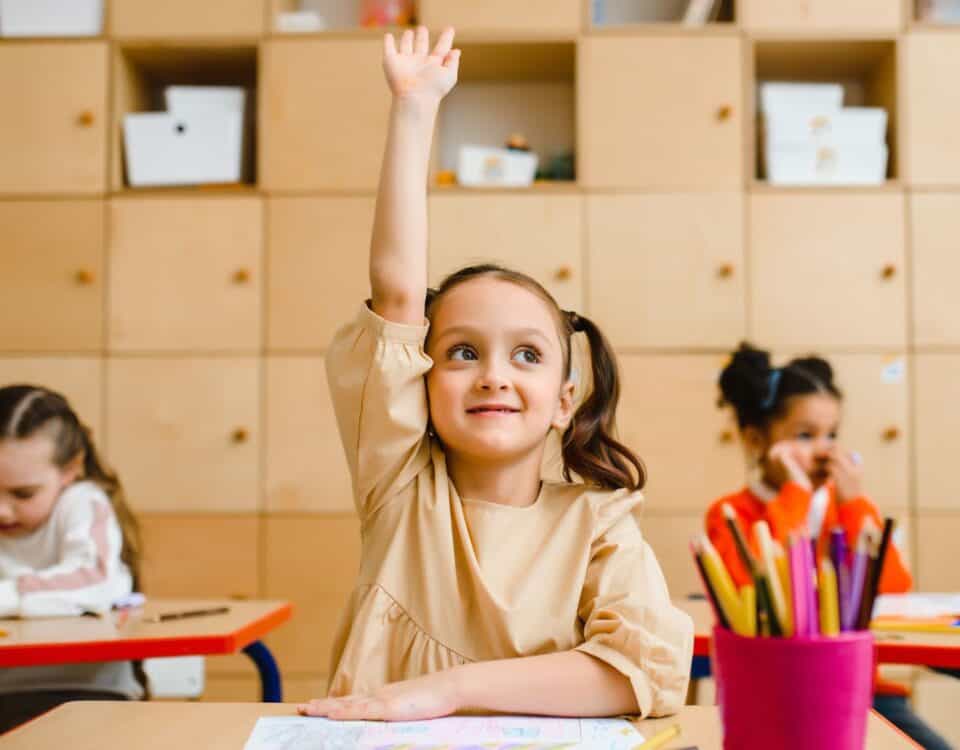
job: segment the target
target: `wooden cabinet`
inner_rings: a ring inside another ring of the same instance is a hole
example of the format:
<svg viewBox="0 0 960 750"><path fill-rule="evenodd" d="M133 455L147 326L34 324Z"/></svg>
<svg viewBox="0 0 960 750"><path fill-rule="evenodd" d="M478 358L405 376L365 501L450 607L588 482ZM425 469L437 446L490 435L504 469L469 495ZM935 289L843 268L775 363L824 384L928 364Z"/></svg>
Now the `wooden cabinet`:
<svg viewBox="0 0 960 750"><path fill-rule="evenodd" d="M915 507L921 510L960 510L960 476L955 467L955 451L956 437L960 429L960 353L931 354L916 354L915 362L913 406L916 429L916 446L914 454Z"/></svg>
<svg viewBox="0 0 960 750"><path fill-rule="evenodd" d="M939 591L948 592L957 590L956 550L956 541L960 532L960 514L921 511L916 516L917 538L920 542L917 546L917 563L915 579L915 588L920 591Z"/></svg>
<svg viewBox="0 0 960 750"><path fill-rule="evenodd" d="M906 346L905 259L905 202L901 192L762 192L750 195L750 266L751 339L762 348L823 351L879 349L903 350Z"/></svg>
<svg viewBox="0 0 960 750"><path fill-rule="evenodd" d="M908 184L925 186L960 185L960 150L956 146L956 137L960 129L960 92L954 84L953 71L960 67L960 47L955 34L949 31L932 32L912 32L903 39L904 56L903 83L907 92L903 113L905 141L905 177Z"/></svg>
<svg viewBox="0 0 960 750"><path fill-rule="evenodd" d="M766 31L834 31L841 30L862 31L866 30L896 33L903 27L905 3L901 0L738 0L737 10L743 27L751 32Z"/></svg>
<svg viewBox="0 0 960 750"><path fill-rule="evenodd" d="M581 0L527 0L521 4L508 0L490 0L480 3L475 0L420 0L418 10L419 22L434 30L449 26L455 27L459 35L468 36L472 32L520 34L540 36L549 35L574 35L580 30L582 6Z"/></svg>
<svg viewBox="0 0 960 750"><path fill-rule="evenodd" d="M268 357L266 372L266 507L269 512L352 512L354 507L351 481L328 389L323 359L319 357Z"/></svg>
<svg viewBox="0 0 960 750"><path fill-rule="evenodd" d="M255 511L259 506L259 361L254 358L168 358L113 358L108 361L107 413L108 455L126 484L134 511L165 512Z"/></svg>
<svg viewBox="0 0 960 750"><path fill-rule="evenodd" d="M106 186L107 44L99 42L5 42L0 47L0 94L5 114L0 120L0 194L102 194Z"/></svg>
<svg viewBox="0 0 960 750"><path fill-rule="evenodd" d="M159 3L148 0L112 0L109 7L111 36L122 38L176 37L255 36L263 33L266 13L264 0L205 0L199 3L188 0L169 0Z"/></svg>
<svg viewBox="0 0 960 750"><path fill-rule="evenodd" d="M947 193L913 193L911 197L912 269L913 337L916 346L960 346L960 297L956 292L956 281L960 274L960 257L957 253L957 238L960 234L960 195Z"/></svg>
<svg viewBox="0 0 960 750"><path fill-rule="evenodd" d="M354 518L317 517L274 517L266 519L264 579L265 584L264 597L291 601L297 615L288 623L268 636L267 641L280 663L295 665L298 672L329 674L331 651L335 631L355 584L360 560L360 537L359 522Z"/></svg>
<svg viewBox="0 0 960 750"><path fill-rule="evenodd" d="M699 512L673 513L667 506L667 502L658 502L658 498L649 495L650 504L659 506L656 511L645 510L640 519L640 528L644 538L651 547L664 574L671 598L681 599L692 593L703 593L703 587L692 559L689 545L691 538L705 531L704 519L707 504L716 498L704 500L703 509Z"/></svg>
<svg viewBox="0 0 960 750"><path fill-rule="evenodd" d="M587 225L589 269L588 311L616 347L695 348L733 348L745 334L745 288L743 202L741 193L686 194L599 195L587 197Z"/></svg>
<svg viewBox="0 0 960 750"><path fill-rule="evenodd" d="M0 351L37 352L90 352L103 348L104 204L96 200L63 201L0 201L0 235L3 246L0 256L0 294L7 314L0 316ZM5 50L0 45L0 59Z"/></svg>
<svg viewBox="0 0 960 750"><path fill-rule="evenodd" d="M560 195L453 194L430 196L430 279L432 284L438 283L451 272L478 262L495 262L531 275L548 289L563 309L582 310L582 198L577 195Z"/></svg>
<svg viewBox="0 0 960 750"><path fill-rule="evenodd" d="M301 198L271 198L268 202L267 296L269 307L267 314L267 344L270 350L316 350L328 346L336 330L354 317L365 299L370 295L368 267L369 249L374 211L374 199L370 197L305 197Z"/></svg>
<svg viewBox="0 0 960 750"><path fill-rule="evenodd" d="M110 203L110 348L116 351L258 351L260 347L261 250L263 242L262 202L257 197L234 198L184 199L175 198L115 199Z"/></svg>
<svg viewBox="0 0 960 750"><path fill-rule="evenodd" d="M584 38L578 49L578 166L581 184L589 188L714 189L742 189L744 162L744 88L741 40L736 36L714 35L701 37L658 35L638 39L627 36L600 36Z"/></svg>
<svg viewBox="0 0 960 750"><path fill-rule="evenodd" d="M736 438L735 426L729 411L717 409L718 388L717 380L724 363L724 357L711 355L626 355L618 358L622 379L621 400L617 420L622 441L642 458L648 470L648 483L645 492L649 503L660 512L685 510L703 513L709 503L724 494L736 491L744 486L746 460Z"/></svg>
<svg viewBox="0 0 960 750"><path fill-rule="evenodd" d="M80 420L91 429L95 443L99 446L102 440L103 376L103 362L100 358L82 357L34 357L8 356L0 358L0 386L16 384L28 384L41 386L57 391L67 398Z"/></svg>
<svg viewBox="0 0 960 750"><path fill-rule="evenodd" d="M390 97L381 66L381 40L272 39L262 46L260 119L260 184L268 191L359 190L376 188L385 139Z"/></svg>

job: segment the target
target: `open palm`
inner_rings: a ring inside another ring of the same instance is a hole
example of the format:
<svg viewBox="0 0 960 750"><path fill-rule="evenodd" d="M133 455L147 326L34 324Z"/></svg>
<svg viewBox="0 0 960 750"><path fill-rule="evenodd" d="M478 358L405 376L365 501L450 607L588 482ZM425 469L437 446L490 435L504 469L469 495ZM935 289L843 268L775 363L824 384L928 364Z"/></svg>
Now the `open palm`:
<svg viewBox="0 0 960 750"><path fill-rule="evenodd" d="M392 92L397 96L429 96L441 99L453 88L457 80L460 51L452 48L454 31L448 28L441 33L431 53L429 46L429 34L426 28L418 27L415 34L412 30L404 31L398 45L392 33L384 36L384 68L387 80Z"/></svg>

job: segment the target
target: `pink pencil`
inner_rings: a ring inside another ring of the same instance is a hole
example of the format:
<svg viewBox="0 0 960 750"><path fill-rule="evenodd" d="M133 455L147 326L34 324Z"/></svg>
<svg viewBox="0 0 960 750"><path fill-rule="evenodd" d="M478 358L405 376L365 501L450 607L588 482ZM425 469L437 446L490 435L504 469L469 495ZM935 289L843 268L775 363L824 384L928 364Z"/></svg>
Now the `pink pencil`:
<svg viewBox="0 0 960 750"><path fill-rule="evenodd" d="M805 637L808 633L808 601L807 586L809 586L809 572L804 570L804 559L802 548L806 542L791 535L788 541L787 555L792 582L791 589L791 595L793 610L794 633L796 637Z"/></svg>
<svg viewBox="0 0 960 750"><path fill-rule="evenodd" d="M819 603L817 590L816 557L814 550L814 542L804 537L802 546L804 550L804 567L806 582L808 613L808 629L807 634L813 636L818 635L820 630L819 615Z"/></svg>

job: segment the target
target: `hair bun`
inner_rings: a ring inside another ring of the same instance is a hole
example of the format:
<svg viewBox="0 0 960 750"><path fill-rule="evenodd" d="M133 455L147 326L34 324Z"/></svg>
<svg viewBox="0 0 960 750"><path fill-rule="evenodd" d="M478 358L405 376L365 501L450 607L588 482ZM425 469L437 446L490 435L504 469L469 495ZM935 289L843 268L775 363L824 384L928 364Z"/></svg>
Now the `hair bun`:
<svg viewBox="0 0 960 750"><path fill-rule="evenodd" d="M834 371L831 365L825 359L815 356L808 356L791 360L787 367L799 369L811 375L825 387L829 388L834 385Z"/></svg>
<svg viewBox="0 0 960 750"><path fill-rule="evenodd" d="M769 352L758 349L746 342L742 342L721 374L719 382L723 402L731 405L739 413L749 413L759 409L768 392L771 369L771 358Z"/></svg>

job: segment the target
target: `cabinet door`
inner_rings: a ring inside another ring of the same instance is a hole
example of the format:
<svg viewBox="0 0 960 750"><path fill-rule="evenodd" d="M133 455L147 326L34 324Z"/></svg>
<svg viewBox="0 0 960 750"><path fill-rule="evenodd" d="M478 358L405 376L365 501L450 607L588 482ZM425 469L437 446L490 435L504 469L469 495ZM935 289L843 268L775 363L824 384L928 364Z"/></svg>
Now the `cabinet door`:
<svg viewBox="0 0 960 750"><path fill-rule="evenodd" d="M622 377L621 403L617 418L621 440L642 458L648 470L648 483L645 493L651 506L659 512L681 510L703 512L708 504L722 495L742 488L745 481L745 457L739 445L729 411L717 409L718 388L717 380L724 363L723 357L708 355L625 355L618 358Z"/></svg>
<svg viewBox="0 0 960 750"><path fill-rule="evenodd" d="M103 362L100 358L82 357L28 357L10 356L0 358L0 386L16 384L28 384L41 386L57 391L67 398L81 422L91 429L96 444L100 446L102 438L102 414Z"/></svg>
<svg viewBox="0 0 960 750"><path fill-rule="evenodd" d="M370 294L368 267L370 238L374 212L374 199L370 197L272 198L268 201L268 309L267 342L271 350L316 350L328 346L336 330L355 316L361 304Z"/></svg>
<svg viewBox="0 0 960 750"><path fill-rule="evenodd" d="M752 336L759 347L822 351L878 349L904 350L906 341L904 196L897 192L840 194L827 192L806 194L792 193L755 193L750 198L750 239Z"/></svg>
<svg viewBox="0 0 960 750"><path fill-rule="evenodd" d="M690 188L741 189L744 166L743 58L740 39L735 36L663 36L636 38L625 36L601 36L584 38L578 49L578 116L579 143L578 164L581 184L591 188Z"/></svg>
<svg viewBox="0 0 960 750"><path fill-rule="evenodd" d="M868 30L896 32L903 26L904 0L739 0L737 9L743 27L751 31L826 30L844 30L861 31Z"/></svg>
<svg viewBox="0 0 960 750"><path fill-rule="evenodd" d="M290 512L352 512L354 507L351 481L328 388L323 359L319 357L271 357L267 359L266 460L266 503L269 511Z"/></svg>
<svg viewBox="0 0 960 750"><path fill-rule="evenodd" d="M925 354L915 354L915 364L913 402L916 434L915 475L916 507L923 510L960 511L960 476L956 469L956 437L960 432L960 353Z"/></svg>
<svg viewBox="0 0 960 750"><path fill-rule="evenodd" d="M360 560L360 536L359 523L354 517L301 517L270 517L266 519L266 538L264 576L266 598L290 600L297 614L292 621L268 636L267 641L280 663L297 665L297 672L328 674L333 640L337 626L356 583ZM304 586L304 575L308 571L309 584Z"/></svg>
<svg viewBox="0 0 960 750"><path fill-rule="evenodd" d="M0 194L102 194L106 186L107 50L107 44L99 42L5 42L0 47L0 95L6 115L0 119Z"/></svg>
<svg viewBox="0 0 960 750"><path fill-rule="evenodd" d="M258 351L260 344L260 310L262 226L262 202L256 198L171 199L115 199L110 206L110 348L115 351Z"/></svg>
<svg viewBox="0 0 960 750"><path fill-rule="evenodd" d="M376 188L385 139L390 99L380 63L382 42L378 40L273 39L263 45L260 121L260 166L261 184L267 191L359 190Z"/></svg>
<svg viewBox="0 0 960 750"><path fill-rule="evenodd" d="M934 32L911 32L904 37L903 43L905 48L903 81L907 96L904 108L905 160L905 176L908 184L927 186L960 185L960 151L957 147L956 136L960 129L960 91L955 85L953 71L960 68L960 51L955 34L949 31Z"/></svg>
<svg viewBox="0 0 960 750"><path fill-rule="evenodd" d="M691 538L705 531L704 520L706 505L714 499L704 501L703 511L697 512L688 512L680 514L671 511L666 502L657 502L658 498L651 496L650 502L657 510L645 510L640 520L640 528L645 540L649 543L663 572L672 599L682 599L693 593L703 593L703 587L692 559L689 545Z"/></svg>
<svg viewBox="0 0 960 750"><path fill-rule="evenodd" d="M588 197L589 312L616 347L697 348L732 348L745 334L743 219L743 201L740 193L688 194L601 195Z"/></svg>
<svg viewBox="0 0 960 750"><path fill-rule="evenodd" d="M199 3L192 0L169 0L159 3L148 0L110 0L110 20L111 36L119 38L177 37L192 36L258 36L263 32L266 11L264 0L205 0Z"/></svg>
<svg viewBox="0 0 960 750"><path fill-rule="evenodd" d="M115 358L108 360L107 420L108 430L108 454L127 487L134 511L255 511L259 506L259 360L252 358L170 358Z"/></svg>
<svg viewBox="0 0 960 750"><path fill-rule="evenodd" d="M104 204L100 201L0 201L0 236L4 245L0 256L0 291L4 308L17 313L0 316L0 351L39 352L88 352L103 349Z"/></svg>
<svg viewBox="0 0 960 750"><path fill-rule="evenodd" d="M911 221L913 266L912 281L913 324L914 342L917 346L960 346L960 297L956 293L956 280L960 275L960 256L956 251L956 239L960 231L960 196L946 193L914 193L911 197Z"/></svg>
<svg viewBox="0 0 960 750"><path fill-rule="evenodd" d="M564 309L582 310L583 280L581 260L582 232L582 198L577 195L515 195L493 194L461 195L432 195L430 200L430 280L434 285L451 272L470 264L481 262L495 262L531 275L546 287Z"/></svg>
<svg viewBox="0 0 960 750"><path fill-rule="evenodd" d="M575 35L580 28L582 7L580 0L527 0L521 4L508 0L486 0L480 3L475 0L420 0L418 14L420 22L432 29L454 26L461 35L473 32L490 32L523 33L539 35L564 34Z"/></svg>
<svg viewBox="0 0 960 750"><path fill-rule="evenodd" d="M920 591L957 591L956 541L960 532L960 516L955 513L939 513L921 510L916 516L917 534L917 562L915 582L915 588Z"/></svg>

